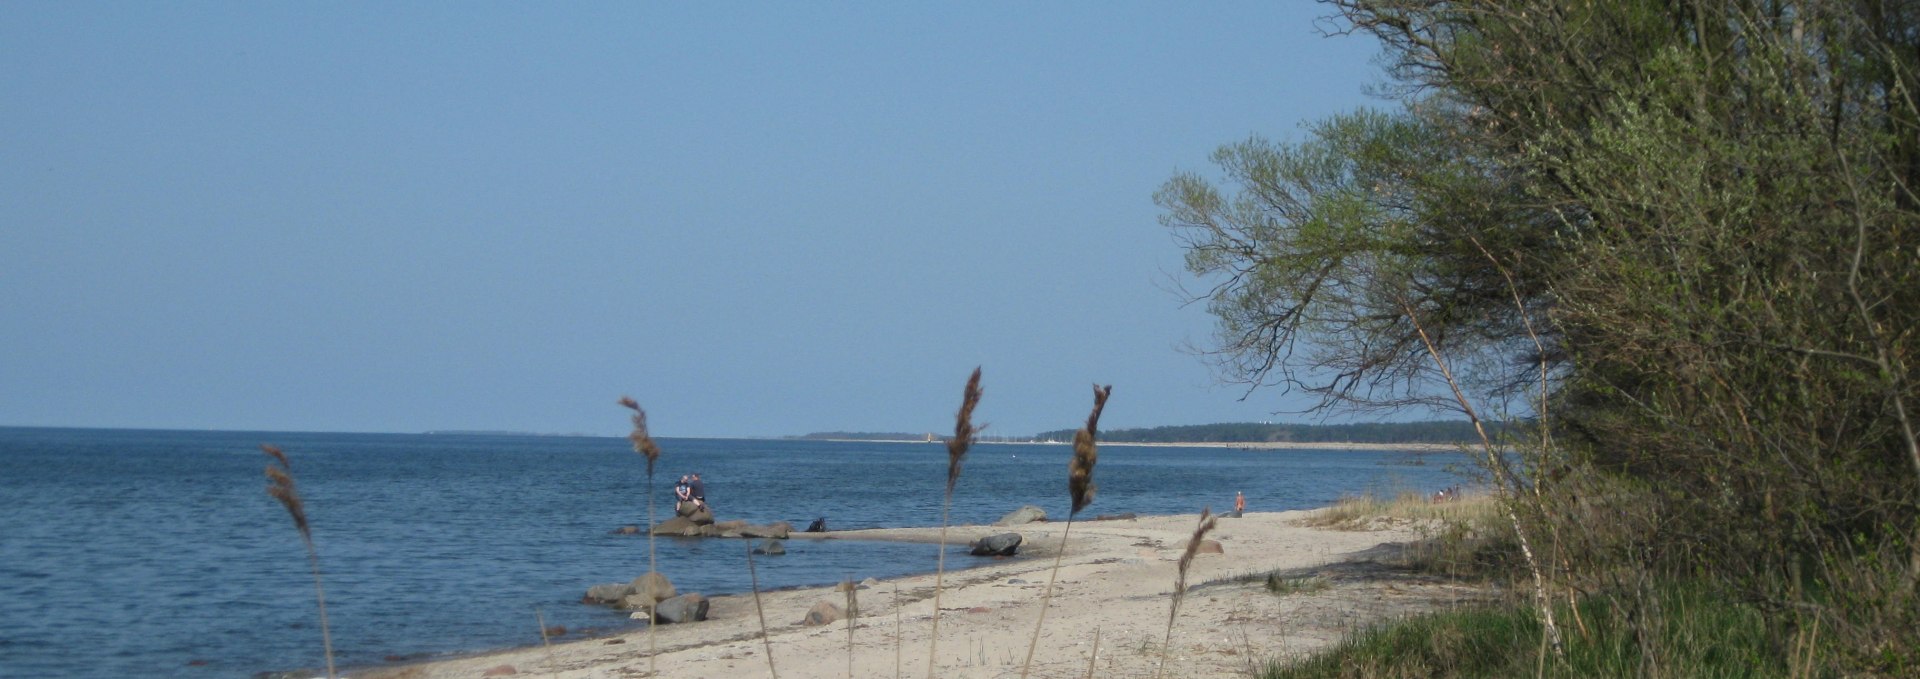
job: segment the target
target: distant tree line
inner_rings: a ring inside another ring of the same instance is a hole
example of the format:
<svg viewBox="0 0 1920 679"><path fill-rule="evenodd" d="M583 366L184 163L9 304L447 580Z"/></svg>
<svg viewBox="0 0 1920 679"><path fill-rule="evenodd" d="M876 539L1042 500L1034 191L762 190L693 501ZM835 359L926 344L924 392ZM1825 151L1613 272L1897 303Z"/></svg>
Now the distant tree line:
<svg viewBox="0 0 1920 679"><path fill-rule="evenodd" d="M1393 423L1364 423L1323 425L1301 424L1227 423L1195 425L1181 425L1102 431L1099 439L1108 442L1161 443L1216 443L1237 442L1260 443L1290 442L1295 443L1433 443L1446 444L1475 440L1476 435L1470 422L1460 420ZM1063 429L1036 434L1036 439L1070 441L1075 430Z"/></svg>

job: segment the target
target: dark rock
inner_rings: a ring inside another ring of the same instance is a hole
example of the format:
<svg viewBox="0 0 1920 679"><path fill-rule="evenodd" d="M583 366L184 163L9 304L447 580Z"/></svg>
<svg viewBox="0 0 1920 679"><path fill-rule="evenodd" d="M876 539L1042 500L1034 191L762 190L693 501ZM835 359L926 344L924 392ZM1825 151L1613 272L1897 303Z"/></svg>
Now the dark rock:
<svg viewBox="0 0 1920 679"><path fill-rule="evenodd" d="M1005 526L1013 526L1038 521L1045 521L1047 517L1045 512L1039 507L1028 505L1015 510L1000 518L994 525Z"/></svg>
<svg viewBox="0 0 1920 679"><path fill-rule="evenodd" d="M1229 512L1223 513L1219 516L1223 518L1233 518L1235 519L1242 518L1242 511L1237 510Z"/></svg>
<svg viewBox="0 0 1920 679"><path fill-rule="evenodd" d="M622 601L627 597L634 593L634 586L629 583L612 583L590 587L583 598L583 603L606 604L616 604Z"/></svg>
<svg viewBox="0 0 1920 679"><path fill-rule="evenodd" d="M970 553L977 556L1013 556L1018 547L1023 542L1023 537L1017 533L1003 533L985 537L972 542Z"/></svg>
<svg viewBox="0 0 1920 679"><path fill-rule="evenodd" d="M786 551L781 541L773 538L767 538L758 546L752 549L755 554L778 555L784 555Z"/></svg>
<svg viewBox="0 0 1920 679"><path fill-rule="evenodd" d="M612 638L614 639L609 639L604 642L604 645L612 645L625 644L626 640L622 638Z"/></svg>
<svg viewBox="0 0 1920 679"><path fill-rule="evenodd" d="M673 624L695 622L707 619L710 604L707 598L697 593L689 593L661 601L655 608L655 620L662 623Z"/></svg>
<svg viewBox="0 0 1920 679"><path fill-rule="evenodd" d="M844 613L842 608L828 601L823 601L816 604L808 612L800 624L811 626L825 625L842 619Z"/></svg>
<svg viewBox="0 0 1920 679"><path fill-rule="evenodd" d="M805 532L812 533L827 532L827 525L824 516L816 519L806 528Z"/></svg>
<svg viewBox="0 0 1920 679"><path fill-rule="evenodd" d="M1007 584L1011 585L1020 584L1030 584L1023 579L1017 578L1012 578L1007 581Z"/></svg>
<svg viewBox="0 0 1920 679"><path fill-rule="evenodd" d="M568 628L562 625L548 626L543 631L544 634L549 637L554 637L565 636L568 632Z"/></svg>

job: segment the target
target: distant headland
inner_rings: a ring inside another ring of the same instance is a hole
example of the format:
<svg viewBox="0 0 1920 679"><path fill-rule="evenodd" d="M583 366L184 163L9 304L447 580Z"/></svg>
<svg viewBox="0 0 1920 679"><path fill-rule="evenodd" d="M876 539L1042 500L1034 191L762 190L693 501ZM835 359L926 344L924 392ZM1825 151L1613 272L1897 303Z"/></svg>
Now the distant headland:
<svg viewBox="0 0 1920 679"><path fill-rule="evenodd" d="M1463 419L1413 422L1340 424L1228 423L1121 429L1099 432L1101 444L1225 445L1250 447L1451 446L1478 439L1471 423ZM863 432L831 431L784 437L789 439L810 440L907 442L912 441L941 441L943 435L935 432ZM981 443L1066 443L1072 441L1075 429L1062 429L1025 436L980 436Z"/></svg>

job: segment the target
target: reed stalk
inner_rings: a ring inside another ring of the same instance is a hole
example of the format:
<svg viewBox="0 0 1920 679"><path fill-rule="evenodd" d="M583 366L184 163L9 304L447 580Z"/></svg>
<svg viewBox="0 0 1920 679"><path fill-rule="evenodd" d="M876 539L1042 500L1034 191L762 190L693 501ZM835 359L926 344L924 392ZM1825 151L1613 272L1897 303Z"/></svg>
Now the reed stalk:
<svg viewBox="0 0 1920 679"><path fill-rule="evenodd" d="M631 420L633 428L628 437L635 451L646 459L647 475L647 530L649 565L649 575L657 572L654 531L654 484L655 465L662 451L649 433L646 413L633 398L623 395L617 403L632 411ZM649 604L648 650L649 672L654 672L657 649L655 634L656 621L653 616L654 602Z"/></svg>
<svg viewBox="0 0 1920 679"><path fill-rule="evenodd" d="M316 549L304 509L304 504L297 491L290 467L290 461L281 449L274 445L264 444L260 448L272 459L265 469L265 475L269 479L268 494L280 502L292 518L305 546L315 587L328 679L333 679L336 675L328 619L326 610L324 588Z"/></svg>
<svg viewBox="0 0 1920 679"><path fill-rule="evenodd" d="M537 607L535 607L536 618L543 644L545 655L547 668L549 672L553 671L556 664L553 654L548 632L548 628L544 621L544 616L541 610Z"/></svg>
<svg viewBox="0 0 1920 679"><path fill-rule="evenodd" d="M1021 679L1026 679L1040 637L1072 526L1077 513L1092 502L1096 488L1092 481L1092 475L1097 459L1097 423L1111 390L1111 385L1104 387L1094 384L1094 405L1085 426L1076 433L1074 441L1074 456L1070 459L1068 484L1071 502L1069 515L1043 597L1040 612L1020 674Z"/></svg>
<svg viewBox="0 0 1920 679"><path fill-rule="evenodd" d="M770 674L771 679L777 679L777 672L773 658L769 635L757 581L757 572L754 564L751 540L747 548L747 562L750 574L750 583Z"/></svg>
<svg viewBox="0 0 1920 679"><path fill-rule="evenodd" d="M1205 535L1217 526L1218 518L1211 515L1210 508L1203 508L1199 522L1177 564L1177 576L1171 602L1169 618L1162 647L1161 660L1155 676L1163 676L1170 651L1171 636L1180 606L1187 590L1187 574Z"/></svg>
<svg viewBox="0 0 1920 679"><path fill-rule="evenodd" d="M894 678L898 679L902 674L902 639L901 606L899 598L899 586L897 580L893 585L892 603L895 611L896 622L895 639L896 661Z"/></svg>
<svg viewBox="0 0 1920 679"><path fill-rule="evenodd" d="M1099 648L1100 632L1100 628L1096 627L1095 633L1092 644L1092 650L1090 655L1088 671L1086 675L1087 679L1092 679L1096 668Z"/></svg>
<svg viewBox="0 0 1920 679"><path fill-rule="evenodd" d="M847 628L847 673L848 679L853 679L854 673L854 651L855 629L859 615L859 610L856 590L858 586L849 576L845 581Z"/></svg>
<svg viewBox="0 0 1920 679"><path fill-rule="evenodd" d="M936 588L933 607L927 677L933 679L936 659L941 596L943 587L944 559L951 503L954 489L961 472L963 458L980 429L972 425L971 416L982 395L980 385L981 369L977 366L970 377L963 394L963 403L957 414L954 438L948 439L949 466L945 487L936 574Z"/></svg>

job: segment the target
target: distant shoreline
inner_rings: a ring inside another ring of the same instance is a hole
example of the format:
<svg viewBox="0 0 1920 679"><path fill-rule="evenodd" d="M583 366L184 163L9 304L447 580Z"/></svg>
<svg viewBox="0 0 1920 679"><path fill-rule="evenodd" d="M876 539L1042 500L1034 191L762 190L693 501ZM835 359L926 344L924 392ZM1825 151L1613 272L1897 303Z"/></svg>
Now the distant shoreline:
<svg viewBox="0 0 1920 679"><path fill-rule="evenodd" d="M1329 450L1384 451L1451 452L1459 450L1462 444L1420 443L1317 442L1136 442L1102 441L1098 445L1106 447L1224 448L1250 450ZM922 439L857 439L818 438L814 439L796 439L842 443L873 443L906 444L944 443L944 440L927 441ZM1068 445L1065 442L1017 441L975 441L980 445Z"/></svg>

